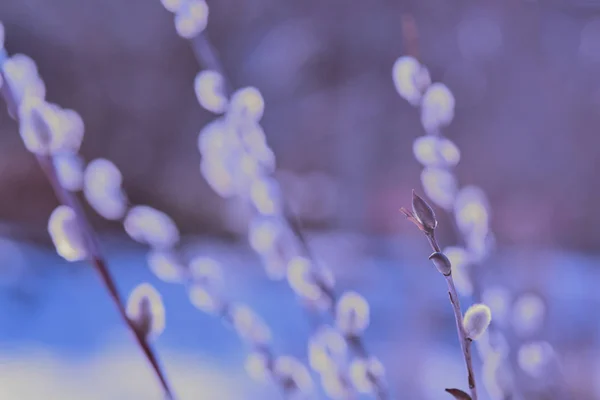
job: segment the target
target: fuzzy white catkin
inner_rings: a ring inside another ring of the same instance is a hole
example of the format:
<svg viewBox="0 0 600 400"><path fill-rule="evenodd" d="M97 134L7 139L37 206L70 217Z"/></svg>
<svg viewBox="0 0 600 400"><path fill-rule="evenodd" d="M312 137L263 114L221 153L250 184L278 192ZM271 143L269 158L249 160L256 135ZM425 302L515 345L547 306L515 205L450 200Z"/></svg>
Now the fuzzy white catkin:
<svg viewBox="0 0 600 400"><path fill-rule="evenodd" d="M514 302L512 313L512 325L517 334L521 336L527 336L532 334L543 325L545 314L545 303L537 294L531 293L524 293Z"/></svg>
<svg viewBox="0 0 600 400"><path fill-rule="evenodd" d="M51 147L58 130L59 122L59 117L56 108L41 99L28 96L20 106L19 111L19 132L27 150L35 154L49 154L51 151Z"/></svg>
<svg viewBox="0 0 600 400"><path fill-rule="evenodd" d="M522 370L533 377L540 377L543 373L554 355L554 351L552 347L548 342L542 341L538 341L536 342L531 342L523 345L519 348L517 358L519 366Z"/></svg>
<svg viewBox="0 0 600 400"><path fill-rule="evenodd" d="M206 180L210 187L220 196L224 198L230 198L236 194L236 189L234 179L231 172L220 160L216 161L203 156L200 166L200 171L202 175Z"/></svg>
<svg viewBox="0 0 600 400"><path fill-rule="evenodd" d="M265 133L262 127L259 123L255 122L256 123L250 123L245 125L243 131L242 142L244 150L247 152L258 161L266 172L273 172L275 168L276 158L274 152L269 146L267 142Z"/></svg>
<svg viewBox="0 0 600 400"><path fill-rule="evenodd" d="M227 108L228 100L224 90L224 79L222 75L216 71L210 70L203 70L197 74L194 80L194 88L197 100L202 107L211 112L218 114L223 113Z"/></svg>
<svg viewBox="0 0 600 400"><path fill-rule="evenodd" d="M395 61L392 70L392 76L396 89L400 96L413 105L418 105L421 100L423 92L431 83L430 75L426 67L422 65L414 58L410 56L402 56Z"/></svg>
<svg viewBox="0 0 600 400"><path fill-rule="evenodd" d="M286 278L288 269L288 263L294 256L298 254L297 244L294 240L289 228L280 218L257 215L251 221L248 227L248 236L250 245L261 257L265 271L270 279L277 280L281 280Z"/></svg>
<svg viewBox="0 0 600 400"><path fill-rule="evenodd" d="M80 191L83 187L83 175L84 163L80 156L74 153L64 153L53 156L53 161L54 167L56 171L57 177L62 187L70 191Z"/></svg>
<svg viewBox="0 0 600 400"><path fill-rule="evenodd" d="M276 358L274 364L273 369L276 376L293 382L295 386L295 391L298 391L300 395L311 393L313 389L313 384L311 376L306 366L294 357L286 356L281 356Z"/></svg>
<svg viewBox="0 0 600 400"><path fill-rule="evenodd" d="M261 93L256 87L245 87L235 91L232 96L228 113L228 118L238 119L248 121L258 122L263 116L265 104Z"/></svg>
<svg viewBox="0 0 600 400"><path fill-rule="evenodd" d="M151 285L146 282L137 286L131 293L128 300L126 309L127 315L142 335L153 339L162 333L165 327L165 310L160 293Z"/></svg>
<svg viewBox="0 0 600 400"><path fill-rule="evenodd" d="M221 291L224 286L224 282L221 265L217 261L212 258L203 256L195 256L189 263L189 269L190 279L196 283L215 291Z"/></svg>
<svg viewBox="0 0 600 400"><path fill-rule="evenodd" d="M266 383L270 375L269 366L269 357L262 352L258 351L252 351L247 357L245 363L245 369L248 375L254 380L261 383Z"/></svg>
<svg viewBox="0 0 600 400"><path fill-rule="evenodd" d="M160 0L163 7L169 11L174 13L178 11L183 5L184 4L184 0Z"/></svg>
<svg viewBox="0 0 600 400"><path fill-rule="evenodd" d="M148 206L141 205L131 208L127 214L124 221L124 227L127 233L132 239L158 249L163 249L172 247L179 239L180 235L177 227L172 219L165 213Z"/></svg>
<svg viewBox="0 0 600 400"><path fill-rule="evenodd" d="M489 307L484 304L474 304L465 312L463 324L468 338L475 340L479 339L486 331L491 321L492 316Z"/></svg>
<svg viewBox="0 0 600 400"><path fill-rule="evenodd" d="M268 252L275 247L277 241L281 236L283 231L283 227L281 223L278 219L264 216L259 216L254 218L253 218L249 225L248 234L249 243L253 250L259 254L263 254Z"/></svg>
<svg viewBox="0 0 600 400"><path fill-rule="evenodd" d="M110 220L116 220L123 217L127 209L126 198L121 189L122 177L121 172L110 160L100 158L92 161L88 164L84 172L84 194L89 204L103 217Z"/></svg>
<svg viewBox="0 0 600 400"><path fill-rule="evenodd" d="M455 98L447 86L441 83L433 83L427 90L423 96L421 107L421 122L427 133L435 133L441 128L450 124L454 117Z"/></svg>
<svg viewBox="0 0 600 400"><path fill-rule="evenodd" d="M48 222L48 231L59 255L69 261L76 261L84 259L87 255L84 238L83 237L77 221L76 214L73 209L67 206L61 205L56 208L52 213Z"/></svg>
<svg viewBox="0 0 600 400"><path fill-rule="evenodd" d="M317 301L322 294L321 289L316 284L314 280L313 265L309 260L303 257L298 256L293 258L288 262L287 269L287 279L290 286L296 294L308 300Z"/></svg>
<svg viewBox="0 0 600 400"><path fill-rule="evenodd" d="M224 281L220 264L215 260L209 257L201 256L197 256L192 259L188 266L189 278L193 283L189 291L189 297L192 304L201 310L207 313L215 313L219 311L223 304L223 297Z"/></svg>
<svg viewBox="0 0 600 400"><path fill-rule="evenodd" d="M489 228L490 209L486 194L483 190L475 186L464 186L456 195L454 205L454 211L456 222L463 235L468 236L473 234L480 235L485 235Z"/></svg>
<svg viewBox="0 0 600 400"><path fill-rule="evenodd" d="M206 287L198 284L192 284L188 290L188 294L191 304L201 311L210 314L217 314L222 308L222 299L215 295L213 291Z"/></svg>
<svg viewBox="0 0 600 400"><path fill-rule="evenodd" d="M326 395L330 398L334 400L342 400L349 399L353 398L351 392L353 391L347 378L343 375L334 370L332 371L328 371L321 374L321 384L324 391Z"/></svg>
<svg viewBox="0 0 600 400"><path fill-rule="evenodd" d="M287 263L288 257L282 252L275 249L270 250L270 251L260 254L262 263L266 274L269 279L277 281L280 281L285 279L287 275Z"/></svg>
<svg viewBox="0 0 600 400"><path fill-rule="evenodd" d="M339 366L346 364L347 352L347 344L343 336L336 330L329 326L323 326L310 338L308 346L309 362L312 369L322 374L333 371Z"/></svg>
<svg viewBox="0 0 600 400"><path fill-rule="evenodd" d="M75 153L79 150L84 136L84 124L78 113L73 110L66 110L55 104L45 102L42 98L27 94L19 106L20 133L27 149L35 154L57 154L66 152Z"/></svg>
<svg viewBox="0 0 600 400"><path fill-rule="evenodd" d="M91 186L96 187L100 190L104 190L113 187L119 187L122 182L122 174L115 164L106 159L100 158L91 161L88 165L85 172L86 172L85 181L86 186Z"/></svg>
<svg viewBox="0 0 600 400"><path fill-rule="evenodd" d="M8 84L17 104L19 104L27 97L33 97L41 99L45 99L46 90L45 85L39 76L36 64L31 58L23 54L15 54L5 61L2 67L5 77L7 85Z"/></svg>
<svg viewBox="0 0 600 400"><path fill-rule="evenodd" d="M42 98L28 95L24 97L19 109L19 117L21 122L19 130L25 145L28 150L37 154L57 154L63 152L69 152L74 153L78 151L81 145L84 133L84 127L83 122L78 113L73 110L68 110L62 109L57 105L45 102Z"/></svg>
<svg viewBox="0 0 600 400"><path fill-rule="evenodd" d="M373 379L378 380L382 379L385 374L385 370L383 365L377 358L371 357L367 359L354 359L349 368L350 377L353 384L357 391L361 393L370 393L375 389L374 386Z"/></svg>
<svg viewBox="0 0 600 400"><path fill-rule="evenodd" d="M271 333L269 328L259 316L249 307L243 304L233 304L230 308L229 312L235 329L239 336L246 341L253 345L264 345L271 341Z"/></svg>
<svg viewBox="0 0 600 400"><path fill-rule="evenodd" d="M54 152L61 151L66 151L75 152L79 151L84 135L85 127L82 117L75 110L69 109L60 109L58 113L59 123L58 132L54 140Z"/></svg>
<svg viewBox="0 0 600 400"><path fill-rule="evenodd" d="M258 212L263 215L277 215L281 210L281 191L278 182L272 178L266 177L264 178L259 178L254 180L250 187L250 198L252 203Z"/></svg>
<svg viewBox="0 0 600 400"><path fill-rule="evenodd" d="M165 282L174 283L179 283L183 281L185 268L179 261L179 259L172 252L161 250L151 250L147 255L147 260L150 270L160 279Z"/></svg>
<svg viewBox="0 0 600 400"><path fill-rule="evenodd" d="M230 126L221 117L205 125L199 132L197 140L197 148L201 155L209 157L214 155L220 157L226 152L230 144L229 142L230 132L229 133Z"/></svg>
<svg viewBox="0 0 600 400"><path fill-rule="evenodd" d="M416 159L425 167L435 166L448 167L454 167L460 162L460 151L456 145L450 140L446 138L429 135L416 138L413 144L413 152Z"/></svg>
<svg viewBox="0 0 600 400"><path fill-rule="evenodd" d="M98 193L92 195L90 191L88 191L86 186L84 186L84 193L87 200L91 207L100 215L104 218L110 220L118 220L122 218L125 213L127 208L126 199L124 195L120 193Z"/></svg>
<svg viewBox="0 0 600 400"><path fill-rule="evenodd" d="M455 176L451 172L444 168L434 167L425 167L421 173L421 182L424 190L429 199L434 202L438 206L447 210L452 208L457 190L458 184Z"/></svg>
<svg viewBox="0 0 600 400"><path fill-rule="evenodd" d="M38 69L34 60L27 55L18 53L19 54L15 54L5 61L3 67L5 74L9 77L9 81L13 84L13 80L20 81L27 81L38 77Z"/></svg>
<svg viewBox="0 0 600 400"><path fill-rule="evenodd" d="M368 326L370 322L370 313L369 304L363 296L355 292L350 291L343 293L336 305L336 325L340 331L347 335L360 335Z"/></svg>
<svg viewBox="0 0 600 400"><path fill-rule="evenodd" d="M175 21L176 32L182 37L186 39L191 39L201 33L206 27L208 22L209 10L207 3L202 0L189 0L176 10Z"/></svg>

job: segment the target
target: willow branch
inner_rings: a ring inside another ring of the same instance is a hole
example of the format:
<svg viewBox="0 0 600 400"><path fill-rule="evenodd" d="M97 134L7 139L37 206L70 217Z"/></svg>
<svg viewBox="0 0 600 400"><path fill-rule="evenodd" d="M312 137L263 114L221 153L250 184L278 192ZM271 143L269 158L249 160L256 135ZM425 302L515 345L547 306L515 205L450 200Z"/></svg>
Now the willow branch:
<svg viewBox="0 0 600 400"><path fill-rule="evenodd" d="M128 328L133 334L139 347L140 347L159 380L168 400L174 399L170 386L154 352L145 337L134 325L127 315L126 310L115 283L99 247L97 236L88 219L76 195L62 187L58 179L51 155L36 155L36 160L49 182L56 196L61 203L69 207L74 211L77 223L83 237L90 262L100 277L119 313ZM18 106L2 68L0 68L0 76L4 82L1 89L1 93L6 103L10 116L18 122ZM4 52L0 56L0 66L8 58Z"/></svg>
<svg viewBox="0 0 600 400"><path fill-rule="evenodd" d="M451 273L445 277L449 292L449 297L453 310L456 323L458 338L463 354L468 376L468 383L472 400L477 400L477 392L473 369L472 361L471 346L472 340L468 337L463 325L463 315L461 310L459 298L457 292ZM440 247L433 233L426 235L434 252L441 252Z"/></svg>
<svg viewBox="0 0 600 400"><path fill-rule="evenodd" d="M471 400L478 400L476 384L472 362L471 347L472 340L468 336L463 323L463 315L461 311L460 302L452 276L452 270L450 262L441 252L441 248L435 236L435 230L437 226L437 220L433 211L429 205L413 191L412 212L402 208L400 211L424 233L434 253L430 257L436 266L439 272L444 276L447 283L450 302L452 306L455 319L458 337L466 367L468 376L468 384L471 395Z"/></svg>
<svg viewBox="0 0 600 400"><path fill-rule="evenodd" d="M199 64L205 68L218 72L223 78L223 86L225 94L229 97L233 94L233 88L224 70L217 52L204 33L200 33L190 40L193 52ZM284 204L283 217L291 229L301 247L304 254L314 265L318 265L305 235L299 218L290 207ZM357 356L367 359L369 354L364 342L360 336L353 336L345 338L349 346ZM390 397L385 387L379 383L375 377L368 376L376 388L376 398L379 400L386 400ZM321 282L317 281L317 285L332 304L336 304L337 296L335 292L329 287ZM335 312L332 307L329 311L335 319Z"/></svg>

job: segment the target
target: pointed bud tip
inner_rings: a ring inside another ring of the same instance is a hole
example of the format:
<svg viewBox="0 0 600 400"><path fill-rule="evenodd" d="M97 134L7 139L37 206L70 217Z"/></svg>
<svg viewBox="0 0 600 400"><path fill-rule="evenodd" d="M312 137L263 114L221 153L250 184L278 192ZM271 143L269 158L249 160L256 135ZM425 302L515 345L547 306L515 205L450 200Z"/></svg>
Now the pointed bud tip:
<svg viewBox="0 0 600 400"><path fill-rule="evenodd" d="M416 194L415 190L413 188L412 195L412 206L414 215L423 226L426 232L430 233L434 231L437 226L437 220L435 214L433 210L426 201Z"/></svg>

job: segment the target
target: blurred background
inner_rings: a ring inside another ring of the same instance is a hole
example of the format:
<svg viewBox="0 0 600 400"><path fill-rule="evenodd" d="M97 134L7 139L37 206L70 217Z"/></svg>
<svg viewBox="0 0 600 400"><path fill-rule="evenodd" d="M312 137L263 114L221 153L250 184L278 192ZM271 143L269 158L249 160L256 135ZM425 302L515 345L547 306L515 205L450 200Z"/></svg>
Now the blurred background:
<svg viewBox="0 0 600 400"><path fill-rule="evenodd" d="M544 318L535 334L509 334L513 341L549 340L561 365L548 376L527 379L526 399L600 399L599 275L597 250L600 243L597 176L600 114L600 3L592 0L350 2L331 1L209 1L210 20L206 33L221 57L224 69L234 87L252 85L261 89L267 107L261 123L277 159L277 176L285 195L305 227L314 252L334 269L340 289L356 289L369 300L373 312L365 341L387 368L391 391L411 399L445 399L445 387L464 387L465 375L443 281L429 265L427 242L397 210L410 204L411 189L420 190L421 165L413 158L413 141L424 133L417 110L397 94L390 75L397 57L412 52L428 67L433 80L445 83L456 96L455 119L443 133L461 148L461 161L455 170L460 183L483 187L490 201L496 248L482 267L489 282L508 288L513 299L531 291L543 299ZM258 257L249 248L246 237L247 220L238 203L221 199L200 175L196 136L215 117L198 106L192 85L199 68L188 42L177 36L171 15L156 1L3 0L0 5L8 53L24 53L34 58L47 87L47 100L78 111L85 121L86 133L81 152L86 160L105 157L120 167L131 203L154 206L172 216L184 234L186 248L221 260L234 298L248 302L273 327L276 350L304 359L311 325L286 284L267 280ZM59 399L158 399L153 377L90 267L83 262L69 264L56 255L46 230L48 217L58 202L33 156L24 148L16 125L2 106L0 126L0 400ZM155 284L164 297L168 327L155 346L181 398L210 399L278 399L276 389L255 384L244 373L245 349L230 328L191 307L182 288L161 282L146 269L146 247L131 242L118 223L108 222L87 208L123 294L145 279ZM440 213L440 240L445 246L458 244L449 218ZM418 35L408 46L400 20L410 14Z"/></svg>

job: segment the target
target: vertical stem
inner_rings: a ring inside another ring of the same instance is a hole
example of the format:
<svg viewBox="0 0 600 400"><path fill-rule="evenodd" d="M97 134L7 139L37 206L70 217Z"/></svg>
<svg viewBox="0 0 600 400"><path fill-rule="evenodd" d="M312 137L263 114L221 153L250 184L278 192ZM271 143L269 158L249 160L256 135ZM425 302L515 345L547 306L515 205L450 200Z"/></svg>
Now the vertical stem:
<svg viewBox="0 0 600 400"><path fill-rule="evenodd" d="M468 383L472 400L478 400L476 384L472 362L471 346L472 340L468 337L464 328L462 311L461 310L460 303L457 291L451 274L445 277L449 292L449 297L453 310L455 318L457 330L457 334L465 362L468 376ZM442 251L433 232L427 233L426 236L433 250L437 252Z"/></svg>
<svg viewBox="0 0 600 400"><path fill-rule="evenodd" d="M468 376L468 383L472 400L477 400L477 393L472 363L471 346L472 340L468 338L463 324L463 319L458 296L453 280L452 275L446 277L447 286L448 285L450 301L452 305L456 321L458 338L462 349Z"/></svg>

